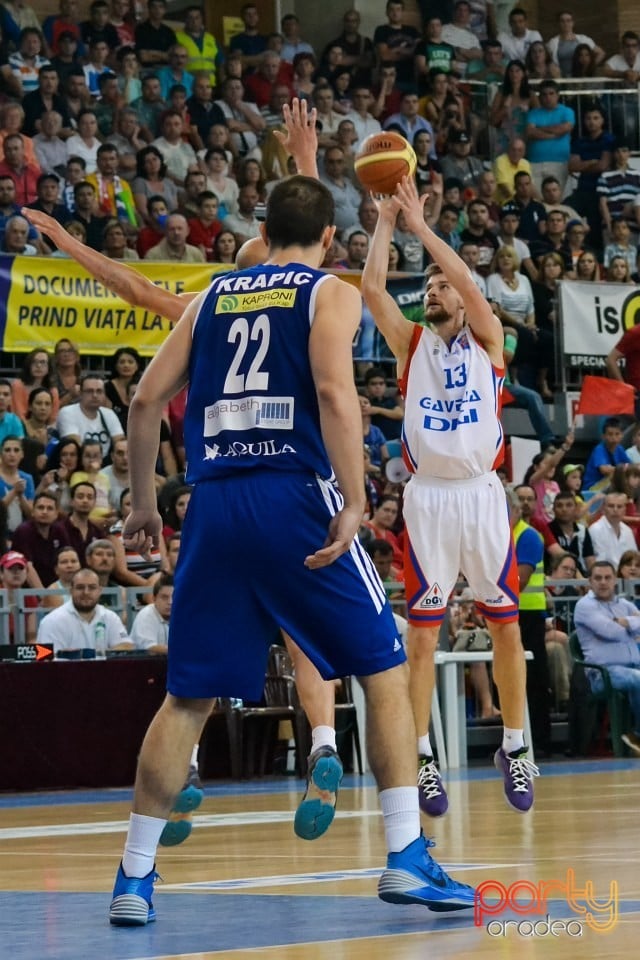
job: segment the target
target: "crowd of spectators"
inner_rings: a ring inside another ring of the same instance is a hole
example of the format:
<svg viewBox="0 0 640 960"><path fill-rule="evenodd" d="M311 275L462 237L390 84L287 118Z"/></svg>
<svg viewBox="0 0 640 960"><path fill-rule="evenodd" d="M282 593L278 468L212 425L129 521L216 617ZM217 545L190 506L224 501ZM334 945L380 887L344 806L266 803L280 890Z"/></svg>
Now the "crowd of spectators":
<svg viewBox="0 0 640 960"><path fill-rule="evenodd" d="M618 424L609 422L586 470L566 460L574 437L556 441L541 404L554 395L556 288L560 279L637 284L640 223L640 174L630 162L637 117L611 109L611 92L599 96L597 80L634 85L640 80L640 36L627 30L616 53L576 30L572 13L560 12L556 36L543 37L521 8L512 9L503 30L495 23L494 4L462 1L430 8L420 30L408 24L402 0L386 2L386 19L369 38L361 34L359 12L348 9L325 48L315 48L295 14L284 15L280 33L263 33L256 5L243 5L243 28L226 49L206 28L202 9L190 6L178 30L166 22L165 0L148 0L144 9L129 0L93 0L88 21L77 20L75 0L60 0L60 10L41 25L28 5L0 4L0 253L65 257L48 236L39 234L19 213L23 205L48 213L85 244L113 259L233 264L240 245L257 235L272 186L296 170L281 142L282 107L296 96L317 109L319 175L335 198L337 233L324 265L333 270L362 270L378 213L354 175L354 159L365 137L386 128L403 134L416 150L418 188L429 195L424 215L437 234L460 253L506 328L505 354L515 399L526 406L545 449L518 490L523 520L541 532L549 578L587 576L595 560L622 561L640 542L638 511L640 433L625 453ZM69 340L60 340L53 351L34 349L14 380L0 380L0 569L4 590L51 586L64 592L44 605L89 603L89 618L102 617L99 586L140 587L149 601L156 582L154 610L143 619L157 629L145 647L162 650L182 523L188 504L181 430L184 394L169 406L158 445L157 488L165 525L159 551L149 558L125 550L120 533L128 511L127 411L144 363L132 346L116 351L105 382ZM389 582L402 581L402 470L397 457L403 408L395 380L386 365L375 365L371 318L363 307L363 327L354 354L361 395L367 512L361 536ZM400 218L389 251L390 271L422 272L427 265L425 251ZM568 698L567 635L550 616L548 642L558 703ZM495 712L483 670L474 679L485 717ZM569 99L564 81L594 79ZM117 629L112 646L130 643ZM25 631L33 640L35 618ZM94 574L73 580L80 569ZM549 587L549 599L564 588Z"/></svg>

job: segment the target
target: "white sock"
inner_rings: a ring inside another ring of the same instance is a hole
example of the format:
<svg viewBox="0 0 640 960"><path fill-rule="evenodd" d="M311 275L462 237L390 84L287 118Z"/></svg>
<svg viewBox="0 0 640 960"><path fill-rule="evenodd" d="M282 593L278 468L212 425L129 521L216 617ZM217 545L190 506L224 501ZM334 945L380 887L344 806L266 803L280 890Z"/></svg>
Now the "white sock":
<svg viewBox="0 0 640 960"><path fill-rule="evenodd" d="M321 747L329 747L336 750L336 739L335 728L328 726L321 725L313 728L312 733L312 742L311 751L312 753Z"/></svg>
<svg viewBox="0 0 640 960"><path fill-rule="evenodd" d="M523 729L515 729L504 727L503 732L503 739L502 748L506 754L521 749L524 745L524 740Z"/></svg>
<svg viewBox="0 0 640 960"><path fill-rule="evenodd" d="M433 751L430 742L430 737L428 732L426 735L418 737L418 752L419 756L433 757Z"/></svg>
<svg viewBox="0 0 640 960"><path fill-rule="evenodd" d="M199 744L196 744L193 748L190 763L190 768L194 768L198 769L198 760Z"/></svg>
<svg viewBox="0 0 640 960"><path fill-rule="evenodd" d="M122 862L124 873L129 877L143 878L154 868L156 849L162 832L167 820L131 813L128 831Z"/></svg>
<svg viewBox="0 0 640 960"><path fill-rule="evenodd" d="M388 788L380 792L379 797L383 815L386 844L389 853L401 851L420 836L420 815L418 801L418 786Z"/></svg>

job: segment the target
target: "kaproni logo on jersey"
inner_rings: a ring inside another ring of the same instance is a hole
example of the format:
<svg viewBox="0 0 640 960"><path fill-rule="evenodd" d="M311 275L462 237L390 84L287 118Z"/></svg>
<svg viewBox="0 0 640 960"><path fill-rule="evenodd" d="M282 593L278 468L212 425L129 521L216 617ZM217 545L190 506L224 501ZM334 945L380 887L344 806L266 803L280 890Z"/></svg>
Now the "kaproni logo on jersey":
<svg viewBox="0 0 640 960"><path fill-rule="evenodd" d="M246 313L261 310L267 307L281 307L290 308L294 306L297 293L296 289L278 288L236 295L225 295L219 298L216 303L215 313Z"/></svg>
<svg viewBox="0 0 640 960"><path fill-rule="evenodd" d="M205 437L216 436L224 430L243 431L256 428L289 430L293 428L294 397L261 397L251 396L236 400L227 399L219 401L204 409L204 422L203 433Z"/></svg>

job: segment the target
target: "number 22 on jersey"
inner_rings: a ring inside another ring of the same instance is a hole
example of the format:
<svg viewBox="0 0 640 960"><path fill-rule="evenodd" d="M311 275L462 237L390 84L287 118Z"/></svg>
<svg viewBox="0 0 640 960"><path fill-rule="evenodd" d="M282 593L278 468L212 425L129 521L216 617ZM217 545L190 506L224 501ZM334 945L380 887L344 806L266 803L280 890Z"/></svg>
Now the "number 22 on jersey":
<svg viewBox="0 0 640 960"><path fill-rule="evenodd" d="M269 373L262 369L269 348L270 338L270 323L268 315L263 313L258 315L251 324L246 317L237 317L232 323L228 333L227 342L237 345L225 379L223 390L224 394L239 394L248 391L264 391L268 389ZM254 354L246 374L239 372L247 352ZM255 342L258 349L252 348Z"/></svg>

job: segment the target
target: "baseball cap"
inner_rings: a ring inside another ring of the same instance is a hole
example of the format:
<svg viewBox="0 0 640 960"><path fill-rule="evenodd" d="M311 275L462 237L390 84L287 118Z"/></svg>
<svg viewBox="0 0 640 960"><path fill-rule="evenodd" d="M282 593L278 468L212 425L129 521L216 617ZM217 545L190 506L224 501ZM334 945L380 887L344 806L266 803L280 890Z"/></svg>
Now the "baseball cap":
<svg viewBox="0 0 640 960"><path fill-rule="evenodd" d="M520 209L514 204L507 203L500 208L499 214L500 220L508 216L516 216L519 220L521 217Z"/></svg>
<svg viewBox="0 0 640 960"><path fill-rule="evenodd" d="M9 569L15 566L19 566L26 568L28 564L26 557L23 554L16 551L9 551L0 558L0 568Z"/></svg>
<svg viewBox="0 0 640 960"><path fill-rule="evenodd" d="M581 464L565 464L562 469L563 475L566 476L573 472L578 471L584 472L584 466Z"/></svg>
<svg viewBox="0 0 640 960"><path fill-rule="evenodd" d="M466 144L470 143L470 139L466 131L462 130L452 130L449 134L448 139L449 143L461 143Z"/></svg>

